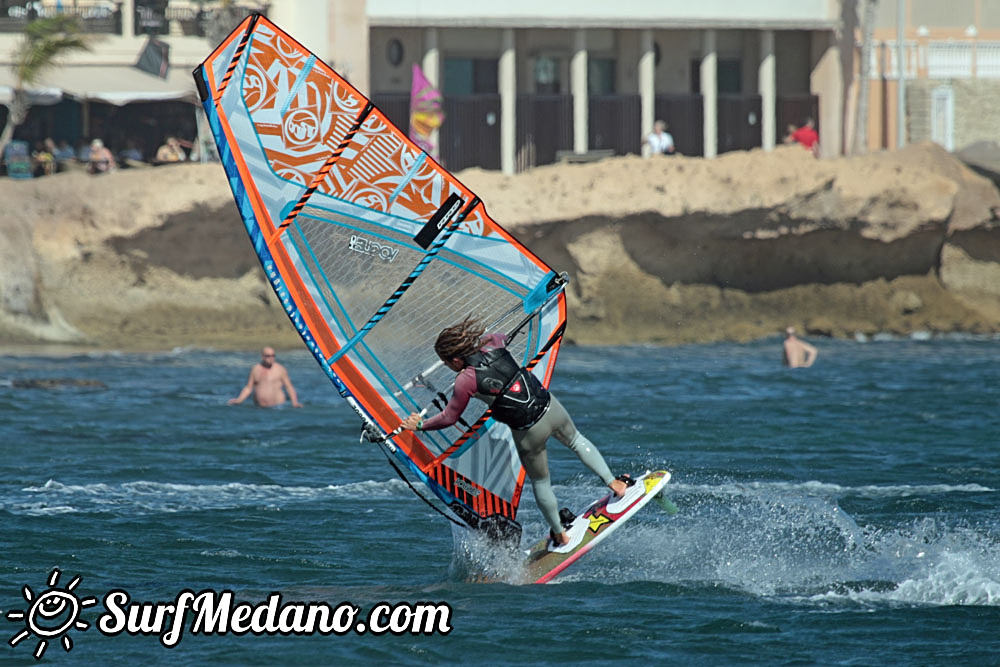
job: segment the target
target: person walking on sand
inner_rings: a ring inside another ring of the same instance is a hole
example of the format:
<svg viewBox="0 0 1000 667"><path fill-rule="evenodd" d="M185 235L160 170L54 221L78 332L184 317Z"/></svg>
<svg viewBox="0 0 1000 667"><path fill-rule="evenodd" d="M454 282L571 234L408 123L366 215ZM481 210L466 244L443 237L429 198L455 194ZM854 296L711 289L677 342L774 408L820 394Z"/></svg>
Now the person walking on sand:
<svg viewBox="0 0 1000 667"><path fill-rule="evenodd" d="M247 383L237 397L229 400L227 405L238 405L253 393L254 403L259 407L271 407L283 404L286 400L286 390L293 407L301 407L287 371L283 365L275 361L276 355L274 349L270 347L264 347L261 353L261 361L252 367Z"/></svg>
<svg viewBox="0 0 1000 667"><path fill-rule="evenodd" d="M808 367L812 365L817 357L818 353L817 349L812 345L801 340L796 335L796 329L792 326L788 326L785 332L786 336L783 345L783 364L791 368Z"/></svg>
<svg viewBox="0 0 1000 667"><path fill-rule="evenodd" d="M620 498L632 482L623 476L615 478L596 446L577 430L570 416L555 396L549 393L533 373L518 364L506 348L507 336L501 333L485 335L485 327L477 320L469 318L441 331L434 345L437 354L447 367L458 373L452 397L442 412L425 420L415 412L402 421L401 428L413 431L439 430L454 425L474 395L491 404L492 418L510 427L519 457L531 481L537 504L550 528L550 538L555 547L567 545L571 540L560 519L557 500L551 487L546 448L547 439L553 436L565 445Z"/></svg>

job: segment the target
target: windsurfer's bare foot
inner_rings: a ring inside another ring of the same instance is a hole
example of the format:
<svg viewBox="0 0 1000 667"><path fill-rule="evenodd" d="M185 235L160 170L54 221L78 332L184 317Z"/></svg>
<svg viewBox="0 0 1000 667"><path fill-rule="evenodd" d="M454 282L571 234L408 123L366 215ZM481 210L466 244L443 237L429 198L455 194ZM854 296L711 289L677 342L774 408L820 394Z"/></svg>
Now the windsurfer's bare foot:
<svg viewBox="0 0 1000 667"><path fill-rule="evenodd" d="M628 488L628 486L626 482L620 479L615 479L608 485L618 498L624 496Z"/></svg>
<svg viewBox="0 0 1000 667"><path fill-rule="evenodd" d="M550 530L550 538L555 546L564 546L569 544L570 538L567 532L562 532L557 534Z"/></svg>

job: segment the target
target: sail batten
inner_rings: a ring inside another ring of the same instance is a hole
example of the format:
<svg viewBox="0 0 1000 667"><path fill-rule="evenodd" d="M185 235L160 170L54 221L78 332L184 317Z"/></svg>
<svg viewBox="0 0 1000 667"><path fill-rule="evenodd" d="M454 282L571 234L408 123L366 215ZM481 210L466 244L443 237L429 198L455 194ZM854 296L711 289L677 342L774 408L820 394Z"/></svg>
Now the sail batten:
<svg viewBox="0 0 1000 667"><path fill-rule="evenodd" d="M456 376L435 357L432 344L440 330L471 315L495 331L518 332L508 345L515 357L529 363L546 386L552 375L566 313L562 283L553 271L491 218L479 198L395 127L378 108L333 70L264 17L254 16L243 22L194 73L204 107L241 216L264 271L288 317L333 384L370 429L389 435L410 412L443 409ZM487 405L474 399L455 426L438 431L394 434L389 448L411 474L426 485L452 518L470 527L505 533L517 530L516 515L525 478L508 427L490 418Z"/></svg>

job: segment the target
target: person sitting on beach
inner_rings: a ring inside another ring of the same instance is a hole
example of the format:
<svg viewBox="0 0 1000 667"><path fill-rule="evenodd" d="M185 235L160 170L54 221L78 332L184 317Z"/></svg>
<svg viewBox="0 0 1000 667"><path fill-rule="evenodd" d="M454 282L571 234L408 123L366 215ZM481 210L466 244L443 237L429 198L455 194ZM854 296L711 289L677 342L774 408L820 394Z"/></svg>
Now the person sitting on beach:
<svg viewBox="0 0 1000 667"><path fill-rule="evenodd" d="M143 165L143 155L141 151L134 140L130 139L126 141L126 147L119 154L119 159L123 166L136 167Z"/></svg>
<svg viewBox="0 0 1000 667"><path fill-rule="evenodd" d="M115 169L116 166L114 158L110 150L104 146L102 139L95 139L91 142L88 163L88 173L95 174L100 174L107 173Z"/></svg>
<svg viewBox="0 0 1000 667"><path fill-rule="evenodd" d="M55 159L54 155L55 145L51 138L47 138L42 142L36 142L35 149L32 154L32 161L35 166L35 176L51 175L55 173L56 167Z"/></svg>
<svg viewBox="0 0 1000 667"><path fill-rule="evenodd" d="M570 416L555 396L549 393L533 373L518 364L506 348L507 338L503 333L484 335L486 329L478 320L467 318L462 322L441 331L435 343L435 352L448 368L458 373L452 397L442 412L426 420L414 412L401 423L402 428L413 431L439 430L455 424L474 395L491 404L492 418L509 426L521 461L531 482L537 504L550 528L550 538L555 546L566 545L571 540L560 519L557 500L551 487L546 448L547 438L554 436L565 445L619 497L624 495L629 484L623 477L615 478L598 449L584 436L578 432Z"/></svg>
<svg viewBox="0 0 1000 667"><path fill-rule="evenodd" d="M76 160L76 153L66 140L64 139L59 141L55 151L53 153L55 159L58 165L61 167L68 163Z"/></svg>
<svg viewBox="0 0 1000 667"><path fill-rule="evenodd" d="M264 347L261 353L261 361L252 367L246 384L237 397L229 400L227 405L236 405L241 403L253 393L254 404L259 407L271 407L283 404L286 400L286 390L293 407L301 407L295 390L291 382L286 368L281 364L275 361L276 355L274 349L270 347Z"/></svg>
<svg viewBox="0 0 1000 667"><path fill-rule="evenodd" d="M799 339L796 335L796 329L792 326L788 326L785 332L786 336L783 346L783 364L791 368L806 367L812 366L818 354L817 350L814 346Z"/></svg>
<svg viewBox="0 0 1000 667"><path fill-rule="evenodd" d="M158 163L168 163L181 162L186 160L186 156L177 139L173 135L166 138L164 145L160 146L156 153L155 160Z"/></svg>

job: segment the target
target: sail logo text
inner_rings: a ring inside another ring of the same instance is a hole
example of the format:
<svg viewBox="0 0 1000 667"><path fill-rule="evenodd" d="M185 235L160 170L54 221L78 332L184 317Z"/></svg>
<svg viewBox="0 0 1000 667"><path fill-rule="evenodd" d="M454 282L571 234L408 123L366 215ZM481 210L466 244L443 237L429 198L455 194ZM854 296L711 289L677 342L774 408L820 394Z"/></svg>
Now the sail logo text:
<svg viewBox="0 0 1000 667"><path fill-rule="evenodd" d="M448 210L437 223L437 228L439 231L444 228L447 223L458 213L460 208L463 204L463 200L456 198L456 200Z"/></svg>
<svg viewBox="0 0 1000 667"><path fill-rule="evenodd" d="M392 262L398 254L399 250L390 246L356 235L352 235L350 240L349 247L353 251L379 258L386 262Z"/></svg>
<svg viewBox="0 0 1000 667"><path fill-rule="evenodd" d="M480 495L481 491L470 484L464 480L460 479L455 479L455 486L475 497L477 497Z"/></svg>

